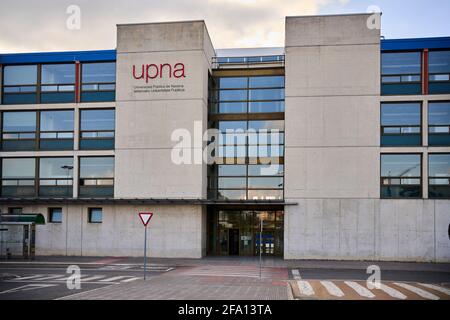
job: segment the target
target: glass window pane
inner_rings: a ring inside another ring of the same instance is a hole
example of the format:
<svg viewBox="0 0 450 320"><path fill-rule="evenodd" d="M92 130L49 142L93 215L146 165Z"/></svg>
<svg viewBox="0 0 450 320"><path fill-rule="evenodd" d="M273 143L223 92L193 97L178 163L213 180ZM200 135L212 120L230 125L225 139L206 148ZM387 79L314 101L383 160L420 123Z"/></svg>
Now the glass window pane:
<svg viewBox="0 0 450 320"><path fill-rule="evenodd" d="M246 198L246 190L218 190L218 198L221 199L228 199L241 200L245 200Z"/></svg>
<svg viewBox="0 0 450 320"><path fill-rule="evenodd" d="M247 100L247 91L245 90L221 90L219 93L219 100L222 101L238 101Z"/></svg>
<svg viewBox="0 0 450 320"><path fill-rule="evenodd" d="M429 72L432 73L450 73L450 51L430 51L429 54Z"/></svg>
<svg viewBox="0 0 450 320"><path fill-rule="evenodd" d="M219 79L220 84L220 88L226 88L224 89L231 88L247 88L247 77L223 77Z"/></svg>
<svg viewBox="0 0 450 320"><path fill-rule="evenodd" d="M450 102L429 102L428 113L429 111L429 125L450 125Z"/></svg>
<svg viewBox="0 0 450 320"><path fill-rule="evenodd" d="M97 223L102 222L102 209L100 208L91 208L89 212L89 221L92 222Z"/></svg>
<svg viewBox="0 0 450 320"><path fill-rule="evenodd" d="M114 157L80 157L80 178L114 178Z"/></svg>
<svg viewBox="0 0 450 320"><path fill-rule="evenodd" d="M219 103L219 112L222 113L243 113L247 112L247 103L245 102L223 102Z"/></svg>
<svg viewBox="0 0 450 320"><path fill-rule="evenodd" d="M107 109L108 110L95 109L97 110L81 110L81 130L86 131L109 130L114 130L115 126L115 110L111 110Z"/></svg>
<svg viewBox="0 0 450 320"><path fill-rule="evenodd" d="M72 110L67 111L42 111L40 116L41 122L41 131L74 131L74 111Z"/></svg>
<svg viewBox="0 0 450 320"><path fill-rule="evenodd" d="M75 64L50 64L46 65L42 65L42 84L70 84L75 83Z"/></svg>
<svg viewBox="0 0 450 320"><path fill-rule="evenodd" d="M62 220L62 208L51 208L50 211L50 222L61 222Z"/></svg>
<svg viewBox="0 0 450 320"><path fill-rule="evenodd" d="M430 81L450 81L450 74L437 74L433 75L430 75L429 78Z"/></svg>
<svg viewBox="0 0 450 320"><path fill-rule="evenodd" d="M421 125L421 103L383 103L381 106L381 122L382 126L399 125Z"/></svg>
<svg viewBox="0 0 450 320"><path fill-rule="evenodd" d="M283 177L250 177L248 180L248 187L251 188L262 188L275 189L282 188L283 186Z"/></svg>
<svg viewBox="0 0 450 320"><path fill-rule="evenodd" d="M284 120L264 120L260 121L249 121L248 126L250 131L250 129L252 129L258 131L266 129L269 130L275 130L284 131Z"/></svg>
<svg viewBox="0 0 450 320"><path fill-rule="evenodd" d="M284 173L284 165L280 164L272 164L270 165L249 165L248 168L248 175L251 176L260 176L279 175L283 175Z"/></svg>
<svg viewBox="0 0 450 320"><path fill-rule="evenodd" d="M401 155L397 154L393 155L383 154L381 157L381 177L421 177L421 159L420 155L411 154L407 154Z"/></svg>
<svg viewBox="0 0 450 320"><path fill-rule="evenodd" d="M284 89L256 89L252 90L249 90L249 100L280 100L284 99Z"/></svg>
<svg viewBox="0 0 450 320"><path fill-rule="evenodd" d="M24 178L28 178L35 179L35 158L2 158L2 178L15 178L19 179Z"/></svg>
<svg viewBox="0 0 450 320"><path fill-rule="evenodd" d="M403 52L401 53L382 53L381 63L382 65L382 75L390 75L413 74L421 74L421 52Z"/></svg>
<svg viewBox="0 0 450 320"><path fill-rule="evenodd" d="M284 101L261 101L259 102L250 102L249 105L249 111L250 113L269 112L267 113L274 112L283 112L284 110Z"/></svg>
<svg viewBox="0 0 450 320"><path fill-rule="evenodd" d="M430 155L429 156L429 177L450 177L450 154L432 154Z"/></svg>
<svg viewBox="0 0 450 320"><path fill-rule="evenodd" d="M73 158L69 157L64 158L42 158L38 160L40 160L39 173L39 178L71 178L73 173Z"/></svg>
<svg viewBox="0 0 450 320"><path fill-rule="evenodd" d="M116 62L107 62L103 63L82 63L82 83L96 83L115 82L116 76Z"/></svg>
<svg viewBox="0 0 450 320"><path fill-rule="evenodd" d="M36 131L36 112L33 111L29 112L3 112L3 132L31 132Z"/></svg>
<svg viewBox="0 0 450 320"><path fill-rule="evenodd" d="M246 187L246 178L224 178L222 177L218 179L218 184L219 188L226 189L241 189L239 188L245 189Z"/></svg>
<svg viewBox="0 0 450 320"><path fill-rule="evenodd" d="M218 168L218 172L219 176L246 176L246 165L219 165Z"/></svg>
<svg viewBox="0 0 450 320"><path fill-rule="evenodd" d="M241 130L245 131L247 128L247 122L245 121L220 121L219 124L219 130L223 132L224 132L227 130Z"/></svg>
<svg viewBox="0 0 450 320"><path fill-rule="evenodd" d="M5 66L3 70L4 70L4 85L18 85L37 84L37 65L23 65L21 66Z"/></svg>
<svg viewBox="0 0 450 320"><path fill-rule="evenodd" d="M271 200L282 199L283 197L283 190L249 190L248 193L248 199L251 200L266 200L264 199Z"/></svg>
<svg viewBox="0 0 450 320"><path fill-rule="evenodd" d="M257 88L278 87L284 87L284 76L260 76L258 77L250 77L249 80L249 87L252 88Z"/></svg>

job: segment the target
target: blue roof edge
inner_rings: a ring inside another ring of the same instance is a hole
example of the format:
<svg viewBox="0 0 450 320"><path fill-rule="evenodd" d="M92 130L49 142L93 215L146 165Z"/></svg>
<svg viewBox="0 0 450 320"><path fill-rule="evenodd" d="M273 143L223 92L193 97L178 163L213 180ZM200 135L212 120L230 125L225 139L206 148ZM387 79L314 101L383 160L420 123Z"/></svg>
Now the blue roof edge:
<svg viewBox="0 0 450 320"><path fill-rule="evenodd" d="M417 38L395 39L381 39L381 51L400 50L409 50L432 49L450 49L450 37L433 37L429 38Z"/></svg>
<svg viewBox="0 0 450 320"><path fill-rule="evenodd" d="M116 61L116 50L96 50L94 51L77 51L55 52L44 52L26 53L22 53L0 54L0 64L35 63L67 62L71 62L78 61L82 62L97 61Z"/></svg>

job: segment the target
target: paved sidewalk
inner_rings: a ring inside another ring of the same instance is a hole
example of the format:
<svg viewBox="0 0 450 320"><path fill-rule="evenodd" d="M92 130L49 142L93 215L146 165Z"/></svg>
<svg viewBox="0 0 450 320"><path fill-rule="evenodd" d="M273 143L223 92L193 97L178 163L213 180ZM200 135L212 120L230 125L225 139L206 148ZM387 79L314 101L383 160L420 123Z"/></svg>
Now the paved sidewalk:
<svg viewBox="0 0 450 320"><path fill-rule="evenodd" d="M263 279L248 277L222 276L194 276L184 275L176 272L170 273L164 275L148 279L147 281L141 280L129 283L114 285L86 292L65 297L60 300L287 300L290 290L286 280Z"/></svg>

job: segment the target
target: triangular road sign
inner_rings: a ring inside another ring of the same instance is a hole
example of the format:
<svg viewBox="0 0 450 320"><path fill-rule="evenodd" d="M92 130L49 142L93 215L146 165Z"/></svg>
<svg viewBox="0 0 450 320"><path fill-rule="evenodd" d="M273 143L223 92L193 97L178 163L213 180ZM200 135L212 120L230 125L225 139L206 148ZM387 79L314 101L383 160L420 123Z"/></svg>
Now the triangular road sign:
<svg viewBox="0 0 450 320"><path fill-rule="evenodd" d="M141 212L143 213L139 213L139 216L144 226L148 226L147 225L152 217L153 215L153 213L149 212Z"/></svg>

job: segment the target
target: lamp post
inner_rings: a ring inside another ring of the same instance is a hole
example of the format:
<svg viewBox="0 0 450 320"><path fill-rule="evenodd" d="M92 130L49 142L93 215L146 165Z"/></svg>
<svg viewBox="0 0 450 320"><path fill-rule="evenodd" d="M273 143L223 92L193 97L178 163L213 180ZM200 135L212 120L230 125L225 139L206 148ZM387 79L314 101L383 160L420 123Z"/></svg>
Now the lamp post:
<svg viewBox="0 0 450 320"><path fill-rule="evenodd" d="M70 178L70 170L71 170L75 167L68 165L63 165L65 166L61 166L61 169L67 170L67 183L69 182ZM68 193L67 196L70 196ZM67 190L69 189L68 187ZM72 184L73 186L73 183Z"/></svg>

